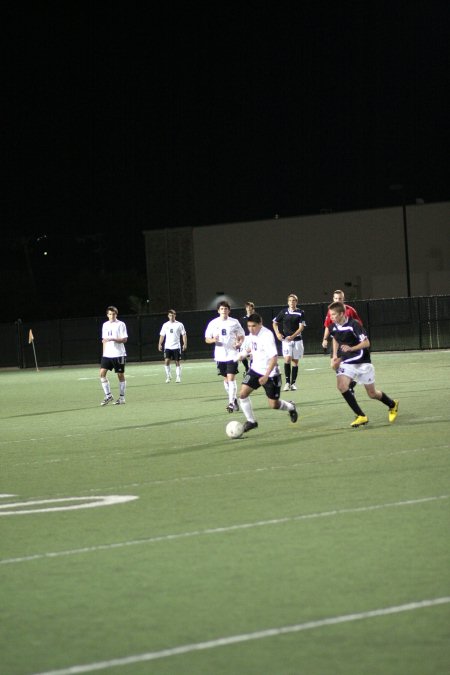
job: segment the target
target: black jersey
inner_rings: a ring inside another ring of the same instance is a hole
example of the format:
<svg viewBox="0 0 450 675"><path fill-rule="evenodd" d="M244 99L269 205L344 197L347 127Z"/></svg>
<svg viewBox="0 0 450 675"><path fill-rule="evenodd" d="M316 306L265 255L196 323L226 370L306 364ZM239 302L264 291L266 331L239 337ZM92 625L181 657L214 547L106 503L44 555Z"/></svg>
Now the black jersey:
<svg viewBox="0 0 450 675"><path fill-rule="evenodd" d="M350 363L371 363L370 352L368 348L361 349L356 352L342 352L341 345L355 346L364 340L368 337L364 328L356 319L347 318L346 322L342 325L334 323L329 327L330 332L330 336L338 342L337 356L344 361Z"/></svg>
<svg viewBox="0 0 450 675"><path fill-rule="evenodd" d="M248 332L248 328L247 324L249 317L250 316L246 314L241 318L239 320L244 330Z"/></svg>
<svg viewBox="0 0 450 675"><path fill-rule="evenodd" d="M302 309L297 308L296 310L292 311L287 308L280 311L277 316L273 319L273 323L277 324L281 334L286 338L296 332L301 324L305 324L305 315ZM300 334L294 338L294 341L302 340L302 335Z"/></svg>

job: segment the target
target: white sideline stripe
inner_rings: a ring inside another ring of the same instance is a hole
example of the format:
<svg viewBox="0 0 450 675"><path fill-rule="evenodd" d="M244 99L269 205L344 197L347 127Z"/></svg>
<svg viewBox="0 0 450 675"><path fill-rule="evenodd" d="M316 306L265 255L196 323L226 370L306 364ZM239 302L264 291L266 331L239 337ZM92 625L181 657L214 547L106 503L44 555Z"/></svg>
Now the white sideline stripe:
<svg viewBox="0 0 450 675"><path fill-rule="evenodd" d="M107 669L113 667L124 666L132 664L146 662L192 652L257 640L329 626L394 614L446 604L450 603L450 596L413 602L406 604L333 617L293 625L267 629L245 634L235 635L202 642L183 645L154 652L149 652L106 661L95 662L90 664L73 666L66 668L38 673L33 675L74 675Z"/></svg>
<svg viewBox="0 0 450 675"><path fill-rule="evenodd" d="M336 510L272 519L221 527L174 534L161 535L149 538L114 543L61 551L49 552L22 557L4 559L0 559L0 565L16 563L81 554L127 547L201 536L219 534L270 525L276 525L305 520L341 515L379 510L387 508L407 506L448 499L450 495L441 495L397 502Z"/></svg>

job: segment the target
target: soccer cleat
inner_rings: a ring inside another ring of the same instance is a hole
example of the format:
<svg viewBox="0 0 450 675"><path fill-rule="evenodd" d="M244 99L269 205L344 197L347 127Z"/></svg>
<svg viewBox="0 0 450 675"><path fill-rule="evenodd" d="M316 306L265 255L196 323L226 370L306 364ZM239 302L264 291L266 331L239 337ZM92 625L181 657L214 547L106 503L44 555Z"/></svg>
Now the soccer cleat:
<svg viewBox="0 0 450 675"><path fill-rule="evenodd" d="M295 403L292 401L289 402L294 406L293 410L290 410L289 413L290 418L293 423L296 423L298 419L298 414Z"/></svg>
<svg viewBox="0 0 450 675"><path fill-rule="evenodd" d="M391 408L389 408L389 422L394 422L397 416L398 412L399 402L398 400L394 400L394 406Z"/></svg>
<svg viewBox="0 0 450 675"><path fill-rule="evenodd" d="M352 423L351 426L352 428L356 428L367 424L368 422L368 417L366 416L362 416L358 415Z"/></svg>
<svg viewBox="0 0 450 675"><path fill-rule="evenodd" d="M253 429L258 427L258 422L255 421L255 422L246 421L243 427L244 433L249 431Z"/></svg>
<svg viewBox="0 0 450 675"><path fill-rule="evenodd" d="M292 391L296 391L297 389L297 387L295 383L292 383L290 386L290 390Z"/></svg>
<svg viewBox="0 0 450 675"><path fill-rule="evenodd" d="M233 411L236 412L238 412L239 411L239 407L238 400L236 399L234 399L233 407Z"/></svg>
<svg viewBox="0 0 450 675"><path fill-rule="evenodd" d="M178 375L176 378L176 383L181 383L181 379Z"/></svg>
<svg viewBox="0 0 450 675"><path fill-rule="evenodd" d="M115 405L121 405L125 404L125 397L123 396L119 396L119 398L115 401Z"/></svg>
<svg viewBox="0 0 450 675"><path fill-rule="evenodd" d="M101 402L101 406L103 406L108 405L108 404L113 402L114 400L113 396L110 394L106 396L105 396L104 400Z"/></svg>
<svg viewBox="0 0 450 675"><path fill-rule="evenodd" d="M283 391L289 391L291 387L290 383L288 382L287 381L283 388Z"/></svg>
<svg viewBox="0 0 450 675"><path fill-rule="evenodd" d="M171 381L171 376L169 376L167 377L165 382L168 383L172 382Z"/></svg>
<svg viewBox="0 0 450 675"><path fill-rule="evenodd" d="M226 408L226 411L231 414L232 413L235 411L234 404L235 403L229 403Z"/></svg>

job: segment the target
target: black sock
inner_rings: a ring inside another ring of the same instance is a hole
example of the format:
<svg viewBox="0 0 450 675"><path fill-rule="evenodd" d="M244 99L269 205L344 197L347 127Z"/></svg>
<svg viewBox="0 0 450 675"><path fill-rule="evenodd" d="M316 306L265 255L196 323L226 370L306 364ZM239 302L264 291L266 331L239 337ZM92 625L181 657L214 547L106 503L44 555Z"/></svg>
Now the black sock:
<svg viewBox="0 0 450 675"><path fill-rule="evenodd" d="M242 363L244 367L245 371L248 371L248 360L246 359L242 359Z"/></svg>
<svg viewBox="0 0 450 675"><path fill-rule="evenodd" d="M290 363L286 363L284 364L284 368L285 378L287 383L290 383L291 371L291 365Z"/></svg>
<svg viewBox="0 0 450 675"><path fill-rule="evenodd" d="M395 402L390 398L383 392L382 391L382 395L380 401L384 404L390 408L392 408L395 406Z"/></svg>
<svg viewBox="0 0 450 675"><path fill-rule="evenodd" d="M343 396L347 403L355 413L356 415L361 416L365 416L364 413L359 406L353 393L351 390L347 390L346 392L342 392L342 396Z"/></svg>
<svg viewBox="0 0 450 675"><path fill-rule="evenodd" d="M292 366L292 375L291 382L292 384L295 383L298 375L298 366Z"/></svg>

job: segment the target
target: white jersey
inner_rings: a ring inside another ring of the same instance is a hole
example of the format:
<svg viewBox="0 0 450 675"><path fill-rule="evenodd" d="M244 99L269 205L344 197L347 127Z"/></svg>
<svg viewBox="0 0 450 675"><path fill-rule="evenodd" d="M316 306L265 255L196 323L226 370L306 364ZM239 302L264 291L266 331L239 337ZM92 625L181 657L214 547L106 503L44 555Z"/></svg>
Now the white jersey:
<svg viewBox="0 0 450 675"><path fill-rule="evenodd" d="M225 362L238 359L239 347L237 347L237 339L246 335L239 321L230 317L224 320L218 317L209 322L205 332L205 338L213 339L218 335L221 345L216 343L214 353L214 359L218 362Z"/></svg>
<svg viewBox="0 0 450 675"><path fill-rule="evenodd" d="M278 356L277 348L273 333L267 328L262 326L257 335L251 335L246 336L245 342L247 349L250 347L252 357L251 370L261 375L265 375L269 362L274 356ZM279 369L277 364L268 375L271 377L279 374Z"/></svg>
<svg viewBox="0 0 450 675"><path fill-rule="evenodd" d="M184 326L181 322L177 321L166 321L162 326L160 332L160 336L165 338L164 348L172 350L177 349L181 349L181 337L185 335L186 333Z"/></svg>
<svg viewBox="0 0 450 675"><path fill-rule="evenodd" d="M102 331L102 339L109 338L126 338L128 337L125 323L117 319L113 322L107 321L103 324ZM125 344L121 342L109 341L103 344L103 356L111 358L126 356Z"/></svg>

